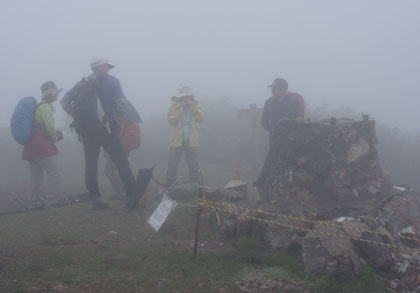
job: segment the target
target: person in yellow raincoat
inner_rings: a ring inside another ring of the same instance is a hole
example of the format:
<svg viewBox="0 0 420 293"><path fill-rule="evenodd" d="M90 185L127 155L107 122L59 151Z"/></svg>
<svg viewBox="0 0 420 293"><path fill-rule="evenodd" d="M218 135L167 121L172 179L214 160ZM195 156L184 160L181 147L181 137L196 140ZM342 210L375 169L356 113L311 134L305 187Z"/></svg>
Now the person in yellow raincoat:
<svg viewBox="0 0 420 293"><path fill-rule="evenodd" d="M169 148L168 161L167 180L166 182L169 187L176 179L178 166L183 153L185 153L189 169L189 175L191 180L198 180L200 173L198 162L198 146L199 148L197 123L201 123L204 119L203 112L189 87L181 86L176 95L171 98L172 102L168 114L168 121L171 127L170 131Z"/></svg>

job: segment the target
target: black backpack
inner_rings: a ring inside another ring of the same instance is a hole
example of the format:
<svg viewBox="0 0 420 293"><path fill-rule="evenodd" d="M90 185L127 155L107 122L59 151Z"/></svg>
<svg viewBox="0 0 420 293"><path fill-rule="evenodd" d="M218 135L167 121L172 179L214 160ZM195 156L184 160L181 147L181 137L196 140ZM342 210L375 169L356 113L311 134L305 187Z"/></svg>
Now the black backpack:
<svg viewBox="0 0 420 293"><path fill-rule="evenodd" d="M97 108L98 98L97 87L97 83L102 81L92 77L84 78L78 82L75 89L74 96L71 103L72 109L72 115L74 120L71 125L78 134L82 134L87 132L94 131L103 126L103 125L98 116Z"/></svg>

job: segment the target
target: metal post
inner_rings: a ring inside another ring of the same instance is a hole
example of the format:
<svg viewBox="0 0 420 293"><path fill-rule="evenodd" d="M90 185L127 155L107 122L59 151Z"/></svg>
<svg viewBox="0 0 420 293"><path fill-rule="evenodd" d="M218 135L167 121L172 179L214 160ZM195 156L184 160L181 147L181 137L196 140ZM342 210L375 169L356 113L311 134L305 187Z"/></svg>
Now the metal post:
<svg viewBox="0 0 420 293"><path fill-rule="evenodd" d="M194 246L193 257L195 257L197 253L199 237L199 227L200 219L202 208L201 206L198 206L197 211L196 223L195 230L195 239ZM201 185L199 188L199 193L198 198L201 199L203 198L203 188Z"/></svg>

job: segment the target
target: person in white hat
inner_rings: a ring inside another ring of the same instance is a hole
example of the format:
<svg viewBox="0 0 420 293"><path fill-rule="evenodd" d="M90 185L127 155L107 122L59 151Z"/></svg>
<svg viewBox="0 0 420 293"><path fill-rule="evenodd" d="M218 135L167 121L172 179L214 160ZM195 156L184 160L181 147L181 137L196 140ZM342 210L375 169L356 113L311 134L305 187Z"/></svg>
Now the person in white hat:
<svg viewBox="0 0 420 293"><path fill-rule="evenodd" d="M198 140L198 135L197 124L202 122L204 118L203 112L190 88L186 86L181 86L172 98L172 102L168 114L168 121L171 127L170 132L169 152L168 161L167 180L166 184L169 186L175 181L177 173L178 166L183 153L185 153L189 169L190 179L197 180L200 174L197 154L199 145Z"/></svg>
<svg viewBox="0 0 420 293"><path fill-rule="evenodd" d="M92 100L91 104L86 104L87 109L83 109L86 123L78 123L76 131L80 134L84 149L85 155L85 182L95 209L103 209L108 207L108 204L102 200L98 184L98 161L100 149L102 146L117 168L127 196L128 205L131 211L139 203L129 200L132 198L138 198L134 195L136 182L129 163L127 154L124 150L121 143L121 123L126 107L126 98L122 90L119 80L115 77L108 74L109 70L115 67L105 58L93 58L90 64L93 74L88 77L77 84L67 93L61 102L64 110L75 118L75 113L77 101L83 100ZM94 87L91 91L86 91L90 84ZM83 93L87 95L81 99L80 98ZM104 115L99 114L103 109Z"/></svg>
<svg viewBox="0 0 420 293"><path fill-rule="evenodd" d="M108 59L100 57L96 57L92 59L90 64L93 71L102 71L108 73L109 70L115 67L115 66L110 64L108 60Z"/></svg>

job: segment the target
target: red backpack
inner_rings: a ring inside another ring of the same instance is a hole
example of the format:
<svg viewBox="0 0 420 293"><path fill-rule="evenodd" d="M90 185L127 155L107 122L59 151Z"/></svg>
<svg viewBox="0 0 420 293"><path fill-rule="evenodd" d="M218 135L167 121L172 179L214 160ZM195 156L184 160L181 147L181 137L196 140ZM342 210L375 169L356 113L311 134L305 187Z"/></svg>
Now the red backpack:
<svg viewBox="0 0 420 293"><path fill-rule="evenodd" d="M124 121L121 125L121 139L122 145L125 151L129 152L136 149L140 147L141 143L141 132L139 123L134 121Z"/></svg>
<svg viewBox="0 0 420 293"><path fill-rule="evenodd" d="M300 108L300 113L299 117L304 117L305 113L305 103L303 98L300 94L292 92L287 91L289 92L286 93L297 98L299 102Z"/></svg>

